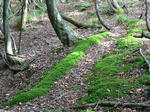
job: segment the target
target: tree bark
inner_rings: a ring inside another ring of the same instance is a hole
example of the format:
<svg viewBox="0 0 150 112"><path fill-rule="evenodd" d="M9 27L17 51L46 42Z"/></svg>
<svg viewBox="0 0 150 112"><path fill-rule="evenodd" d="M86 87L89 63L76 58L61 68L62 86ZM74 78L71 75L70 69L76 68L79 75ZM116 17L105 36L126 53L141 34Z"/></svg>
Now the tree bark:
<svg viewBox="0 0 150 112"><path fill-rule="evenodd" d="M56 1L54 0L46 0L46 2L48 13L49 18L54 29L59 39L63 44L65 46L71 46L75 44L79 39L79 38L76 32L74 31L73 30L73 29L66 24L62 18L59 13L56 5Z"/></svg>

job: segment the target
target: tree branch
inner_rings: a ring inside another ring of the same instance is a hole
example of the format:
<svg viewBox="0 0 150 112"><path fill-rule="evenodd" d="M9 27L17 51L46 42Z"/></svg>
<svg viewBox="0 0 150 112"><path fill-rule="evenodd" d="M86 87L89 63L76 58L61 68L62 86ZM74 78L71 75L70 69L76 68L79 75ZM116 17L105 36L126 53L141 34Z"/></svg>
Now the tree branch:
<svg viewBox="0 0 150 112"><path fill-rule="evenodd" d="M149 73L150 71L150 63L149 62L142 52L142 51L141 47L140 50L139 50L141 55L144 59L144 60L148 65L149 70L148 68Z"/></svg>

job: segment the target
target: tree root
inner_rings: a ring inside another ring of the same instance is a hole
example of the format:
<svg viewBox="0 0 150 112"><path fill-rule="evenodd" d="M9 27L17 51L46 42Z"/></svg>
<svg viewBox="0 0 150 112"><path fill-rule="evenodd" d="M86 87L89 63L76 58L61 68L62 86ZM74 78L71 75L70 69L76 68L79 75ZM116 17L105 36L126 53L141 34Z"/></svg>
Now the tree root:
<svg viewBox="0 0 150 112"><path fill-rule="evenodd" d="M6 56L6 54L2 53L0 53L0 57L1 56L3 61L8 67L11 71L18 72L17 75L19 73L20 75L20 72L27 70L31 64L37 60L38 56L37 56L30 61L22 65L20 65L22 66L18 68L14 67L13 66L8 60Z"/></svg>
<svg viewBox="0 0 150 112"><path fill-rule="evenodd" d="M85 109L89 107L101 106L114 107L142 107L149 108L150 106L150 104L144 103L128 103L114 102L109 102L105 101L107 102L102 101L102 102L88 104L78 105L69 107L69 109Z"/></svg>

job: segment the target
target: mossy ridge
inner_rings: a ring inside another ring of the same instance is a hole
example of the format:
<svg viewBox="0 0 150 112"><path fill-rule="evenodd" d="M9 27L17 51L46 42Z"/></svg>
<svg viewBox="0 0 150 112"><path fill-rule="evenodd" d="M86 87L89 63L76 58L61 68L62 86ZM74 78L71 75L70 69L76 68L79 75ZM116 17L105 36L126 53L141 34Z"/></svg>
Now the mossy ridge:
<svg viewBox="0 0 150 112"><path fill-rule="evenodd" d="M26 92L22 92L17 96L13 98L12 99L11 101L6 103L2 104L3 106L12 105L13 105L20 102L26 102L35 98L36 97L45 95L46 93L52 89L51 87L53 83L58 81L61 78L68 73L71 68L75 66L77 62L79 62L82 57L84 56L85 52L85 50L89 49L93 44L98 44L102 38L109 35L110 32L105 32L103 33L91 36L84 40L81 40L76 46L71 53L62 60L52 68L52 70L45 73L46 75L40 83L36 86L30 90Z"/></svg>
<svg viewBox="0 0 150 112"><path fill-rule="evenodd" d="M141 33L142 32L142 28L136 28L136 27L139 23L143 23L145 21L137 19L132 19L134 20L131 20L125 23L125 26L126 24L129 28L129 31L127 32L127 36L123 38L117 40L118 49L119 48L134 48L138 46L140 44L138 42L147 40L148 39L138 38L132 37L137 33Z"/></svg>
<svg viewBox="0 0 150 112"><path fill-rule="evenodd" d="M85 79L85 84L86 82L89 86L89 88L84 92L88 93L88 97L84 97L81 99L80 99L79 103L85 102L90 103L97 102L99 98L100 99L103 100L103 98L109 97L113 98L120 97L126 94L130 89L142 87L144 83L145 84L150 84L150 76L146 75L145 74L149 74L148 73L145 69L144 74L144 76L141 77L137 79L138 78L118 78L118 74L123 73L129 73L133 71L134 69L135 68L140 66L144 64L144 59L141 57L137 57L136 61L131 59L133 59L133 57L129 58L124 58L127 56L133 55L131 54L134 52L125 52L123 53L122 53L110 56L107 57L102 60L98 61L93 68L93 74ZM135 61L129 64L128 64L131 60ZM117 66L121 63L121 65Z"/></svg>

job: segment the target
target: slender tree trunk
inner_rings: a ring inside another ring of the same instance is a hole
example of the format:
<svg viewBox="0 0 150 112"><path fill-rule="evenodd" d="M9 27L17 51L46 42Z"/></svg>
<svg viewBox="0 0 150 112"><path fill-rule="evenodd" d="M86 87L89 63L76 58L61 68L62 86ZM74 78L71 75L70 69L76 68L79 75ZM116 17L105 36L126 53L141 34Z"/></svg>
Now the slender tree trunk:
<svg viewBox="0 0 150 112"><path fill-rule="evenodd" d="M96 0L94 0L96 12L98 18L100 22L107 30L111 30L111 28L105 24L100 14L99 10L98 1Z"/></svg>
<svg viewBox="0 0 150 112"><path fill-rule="evenodd" d="M4 5L3 6L3 28L4 32L5 44L5 50L6 54L8 54L13 55L12 42L10 35L10 31L8 17L8 8L10 0L3 0Z"/></svg>
<svg viewBox="0 0 150 112"><path fill-rule="evenodd" d="M27 17L28 9L28 0L24 0L23 3L24 1L23 5L23 9L22 22L22 28L25 28L26 26Z"/></svg>
<svg viewBox="0 0 150 112"><path fill-rule="evenodd" d="M150 32L150 24L149 20L150 14L150 4L148 0L145 0L146 10L145 15L146 19L145 17L146 21L146 25L149 32Z"/></svg>
<svg viewBox="0 0 150 112"><path fill-rule="evenodd" d="M71 46L78 41L78 40L79 39L77 34L74 30L73 32L73 29L66 24L60 15L57 8L56 4L56 0L46 0L46 2L48 13L49 18L54 29L58 37L63 44L63 45L67 46Z"/></svg>

